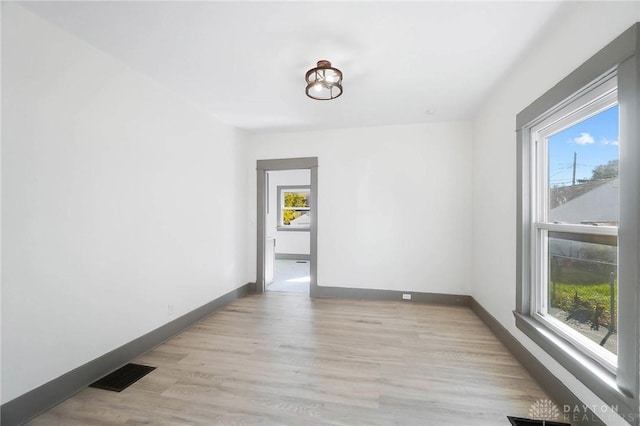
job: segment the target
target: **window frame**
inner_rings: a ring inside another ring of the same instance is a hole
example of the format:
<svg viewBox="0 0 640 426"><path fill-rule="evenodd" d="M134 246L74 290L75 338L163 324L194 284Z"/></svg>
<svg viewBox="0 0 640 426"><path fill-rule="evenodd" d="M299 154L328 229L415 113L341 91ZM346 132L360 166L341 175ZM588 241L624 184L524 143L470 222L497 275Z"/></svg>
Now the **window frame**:
<svg viewBox="0 0 640 426"><path fill-rule="evenodd" d="M312 225L283 225L283 210L285 209L283 199L285 192L291 192L308 193L308 199L309 207L304 209L296 209L299 210L304 210L310 212L307 214L311 215L311 185L285 185L281 186L277 186L277 192L278 196L277 203L277 231L298 231L309 232Z"/></svg>
<svg viewBox="0 0 640 426"><path fill-rule="evenodd" d="M581 334L552 317L547 315L548 265L548 241L550 233L565 233L596 237L601 236L618 237L618 226L601 226L570 223L555 223L550 221L549 214L548 196L550 187L549 183L548 144L544 142L550 136L569 128L618 104L617 97L617 74L613 72L599 80L595 86L590 88L562 108L530 127L531 142L531 175L530 180L533 208L531 214L532 218L531 237L532 263L536 266L531 269L531 302L530 315L560 336L614 373L617 368L617 356L602 348Z"/></svg>
<svg viewBox="0 0 640 426"><path fill-rule="evenodd" d="M516 307L514 312L516 327L572 374L608 405L615 407L620 415L631 424L638 425L640 414L640 285L640 194L637 184L640 179L640 124L637 119L640 113L640 23L636 23L518 114L516 120L517 158L518 163L517 186L518 201L517 244ZM535 198L531 185L534 169L534 144L531 135L532 127L557 113L611 77L613 72L617 77L620 132L620 193L618 240L618 317L624 319L618 323L618 347L617 368L611 369L577 346L572 341L532 313L536 305L532 299L537 252L534 250Z"/></svg>

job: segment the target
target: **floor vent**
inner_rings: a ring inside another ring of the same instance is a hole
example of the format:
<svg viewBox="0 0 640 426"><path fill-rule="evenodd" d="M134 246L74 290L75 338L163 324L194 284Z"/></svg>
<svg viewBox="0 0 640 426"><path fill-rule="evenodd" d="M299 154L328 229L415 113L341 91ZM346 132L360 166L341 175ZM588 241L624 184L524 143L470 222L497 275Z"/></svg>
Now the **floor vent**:
<svg viewBox="0 0 640 426"><path fill-rule="evenodd" d="M522 418L507 416L512 426L540 426L544 425L545 426L572 426L568 423L564 423L552 421L544 420L538 420Z"/></svg>
<svg viewBox="0 0 640 426"><path fill-rule="evenodd" d="M128 387L155 369L157 367L154 367L130 363L91 384L90 387L113 391L116 392L120 392Z"/></svg>

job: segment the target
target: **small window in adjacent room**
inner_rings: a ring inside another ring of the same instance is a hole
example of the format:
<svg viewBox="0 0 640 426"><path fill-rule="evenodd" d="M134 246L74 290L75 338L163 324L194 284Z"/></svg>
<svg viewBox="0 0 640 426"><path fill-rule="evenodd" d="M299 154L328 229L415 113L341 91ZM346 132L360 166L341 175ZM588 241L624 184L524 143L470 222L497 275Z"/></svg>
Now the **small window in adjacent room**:
<svg viewBox="0 0 640 426"><path fill-rule="evenodd" d="M311 220L310 213L310 186L278 186L278 231L296 230L301 231L309 231Z"/></svg>

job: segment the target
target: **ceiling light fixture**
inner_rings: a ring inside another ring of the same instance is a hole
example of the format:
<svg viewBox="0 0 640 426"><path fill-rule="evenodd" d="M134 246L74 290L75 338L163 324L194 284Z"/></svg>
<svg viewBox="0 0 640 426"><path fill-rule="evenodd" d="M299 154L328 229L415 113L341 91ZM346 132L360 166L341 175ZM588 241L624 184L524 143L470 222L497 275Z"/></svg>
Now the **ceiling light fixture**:
<svg viewBox="0 0 640 426"><path fill-rule="evenodd" d="M343 93L342 84L343 75L339 69L332 67L330 62L326 60L321 60L317 62L317 67L307 71L305 77L307 84L306 89L306 93L310 98L318 100L329 100L337 98Z"/></svg>

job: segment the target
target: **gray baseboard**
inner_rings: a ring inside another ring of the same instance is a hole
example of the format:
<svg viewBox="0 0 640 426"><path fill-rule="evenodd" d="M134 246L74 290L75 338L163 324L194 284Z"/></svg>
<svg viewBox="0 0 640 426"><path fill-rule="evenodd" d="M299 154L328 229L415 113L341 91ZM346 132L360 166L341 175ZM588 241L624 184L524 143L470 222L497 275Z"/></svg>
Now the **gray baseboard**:
<svg viewBox="0 0 640 426"><path fill-rule="evenodd" d="M465 295L446 294L436 293L429 293L405 291L369 289L317 286L316 290L312 296L315 297L325 297L351 299L401 301L411 303L438 304L447 305L470 306L471 302L471 296ZM403 300L403 294L411 294L411 300Z"/></svg>
<svg viewBox="0 0 640 426"><path fill-rule="evenodd" d="M304 260L309 261L310 259L310 255L308 254L301 254L281 253L275 253L275 258L277 259L294 260Z"/></svg>
<svg viewBox="0 0 640 426"><path fill-rule="evenodd" d="M476 314L488 327L498 339L513 355L529 373L540 385L556 404L560 407L560 411L563 412L563 407L568 406L572 408L576 407L582 412L576 413L571 411L572 417L566 420L558 420L571 423L575 426L596 426L605 425L567 386L554 375L481 305L475 299L471 298L471 308Z"/></svg>
<svg viewBox="0 0 640 426"><path fill-rule="evenodd" d="M43 385L3 404L0 408L0 424L6 426L21 425L85 388L90 384L157 346L221 308L238 299L255 290L255 283L248 283L132 341L97 358Z"/></svg>

